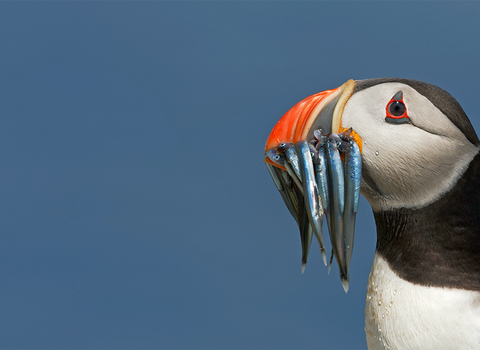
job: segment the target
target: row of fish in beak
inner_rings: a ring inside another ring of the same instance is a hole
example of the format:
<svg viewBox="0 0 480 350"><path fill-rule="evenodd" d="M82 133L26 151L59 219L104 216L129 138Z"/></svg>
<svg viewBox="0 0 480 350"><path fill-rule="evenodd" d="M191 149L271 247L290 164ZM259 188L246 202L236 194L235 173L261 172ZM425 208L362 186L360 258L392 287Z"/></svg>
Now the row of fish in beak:
<svg viewBox="0 0 480 350"><path fill-rule="evenodd" d="M349 284L349 269L353 247L355 223L355 218L359 201L361 178L361 154L358 146L351 136L351 129L341 133L322 134L321 130L316 130L314 134L315 138L309 141L304 140L294 143L281 143L275 148L269 150L266 154L273 163L285 168L287 172L266 162L269 172L289 211L297 222L300 232L302 247L302 273L304 272L313 234L317 237L324 263L327 265L327 256L322 233L323 218L325 214L332 247L332 253L329 270L334 256L338 264L343 288L347 293Z"/></svg>

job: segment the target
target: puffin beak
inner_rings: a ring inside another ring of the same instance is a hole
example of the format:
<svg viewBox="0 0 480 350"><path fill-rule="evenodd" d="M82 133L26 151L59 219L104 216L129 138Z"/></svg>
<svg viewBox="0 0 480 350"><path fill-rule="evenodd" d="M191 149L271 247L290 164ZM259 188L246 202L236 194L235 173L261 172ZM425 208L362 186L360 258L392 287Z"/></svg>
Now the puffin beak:
<svg viewBox="0 0 480 350"><path fill-rule="evenodd" d="M315 130L321 129L323 134L335 133L339 133L348 129L342 127L341 122L341 116L345 105L352 93L355 84L354 80L350 79L338 88L330 90L326 90L310 96L299 102L286 112L273 128L267 140L265 147L265 155L270 150L282 143L294 143L301 140L308 140L313 138ZM282 168L283 167L271 161L267 157L265 161L275 166ZM360 138L355 133L354 138L357 142Z"/></svg>
<svg viewBox="0 0 480 350"><path fill-rule="evenodd" d="M312 232L316 235L325 266L327 259L322 231L323 216L326 215L333 252L338 263L343 287L347 292L349 279L348 272L353 244L354 223L360 188L361 174L361 139L353 130L342 127L342 115L344 107L351 95L355 84L354 80L350 80L338 88L321 92L308 97L293 106L277 123L268 137L265 148L265 161L268 170L289 211L297 222L300 231L302 251L302 273L304 271L312 238ZM352 180L346 168L353 176Z"/></svg>

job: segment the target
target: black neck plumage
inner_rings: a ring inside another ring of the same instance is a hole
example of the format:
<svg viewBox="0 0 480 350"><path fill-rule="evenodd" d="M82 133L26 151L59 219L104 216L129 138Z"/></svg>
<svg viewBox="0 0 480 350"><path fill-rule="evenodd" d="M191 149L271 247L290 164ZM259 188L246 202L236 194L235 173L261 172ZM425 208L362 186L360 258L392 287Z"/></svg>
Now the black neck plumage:
<svg viewBox="0 0 480 350"><path fill-rule="evenodd" d="M480 291L480 154L476 155L466 171L460 178L454 187L439 199L425 207L418 209L407 209L403 208L374 213L377 229L377 252L387 261L394 272L402 278L410 282L421 285L464 289Z"/></svg>

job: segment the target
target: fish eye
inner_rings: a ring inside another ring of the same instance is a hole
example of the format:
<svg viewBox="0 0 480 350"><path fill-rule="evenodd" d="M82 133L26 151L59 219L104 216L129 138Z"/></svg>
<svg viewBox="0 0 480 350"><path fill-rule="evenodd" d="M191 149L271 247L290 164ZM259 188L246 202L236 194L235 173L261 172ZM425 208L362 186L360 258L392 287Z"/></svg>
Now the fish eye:
<svg viewBox="0 0 480 350"><path fill-rule="evenodd" d="M388 109L388 110L392 116L396 116L397 117L401 116L405 113L406 109L406 108L403 102L401 101L393 101L389 104Z"/></svg>

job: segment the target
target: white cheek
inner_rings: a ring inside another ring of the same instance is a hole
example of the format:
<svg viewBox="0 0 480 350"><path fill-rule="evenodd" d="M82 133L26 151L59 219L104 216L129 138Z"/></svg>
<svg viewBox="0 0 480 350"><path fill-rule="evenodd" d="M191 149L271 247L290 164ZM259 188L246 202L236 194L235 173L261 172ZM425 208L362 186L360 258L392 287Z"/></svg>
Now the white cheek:
<svg viewBox="0 0 480 350"><path fill-rule="evenodd" d="M459 139L433 134L411 124L392 124L385 122L385 99L367 99L360 96L354 95L345 107L342 117L342 127L352 127L362 140L362 151L363 167L375 184L377 189L362 188L362 192L375 210L385 210L397 207L422 207L432 202L452 187L458 178L466 169L468 165L479 150L463 137ZM368 105L366 101L374 103Z"/></svg>

